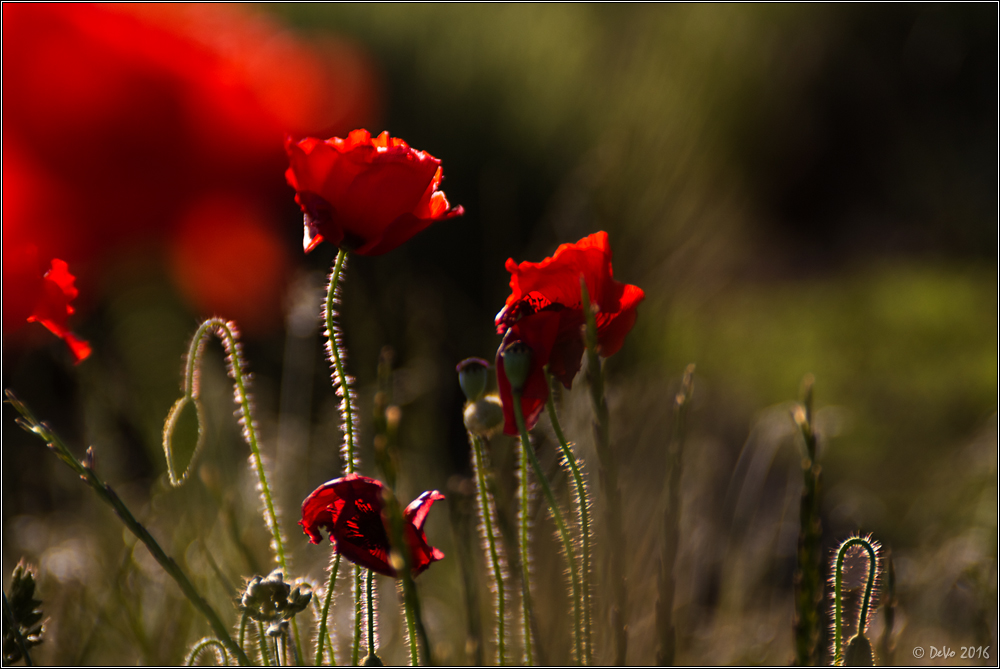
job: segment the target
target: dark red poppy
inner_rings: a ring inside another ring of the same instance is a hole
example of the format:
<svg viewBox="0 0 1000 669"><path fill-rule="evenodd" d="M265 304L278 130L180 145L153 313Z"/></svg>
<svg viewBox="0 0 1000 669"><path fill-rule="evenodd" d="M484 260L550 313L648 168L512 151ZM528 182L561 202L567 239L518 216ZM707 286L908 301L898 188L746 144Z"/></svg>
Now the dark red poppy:
<svg viewBox="0 0 1000 669"><path fill-rule="evenodd" d="M390 545L383 509L383 484L376 480L355 474L327 482L311 493L303 503L301 525L313 544L322 542L321 529L326 530L339 553L356 564L381 574L393 577L398 576L389 559ZM404 537L410 551L413 576L423 573L431 563L442 559L444 555L441 551L428 545L423 526L433 502L444 499L444 495L437 490L424 492L404 510Z"/></svg>
<svg viewBox="0 0 1000 669"><path fill-rule="evenodd" d="M59 259L52 259L48 271L39 260L37 250L29 245L4 250L4 272L11 282L11 291L5 291L4 317L19 315L21 322L38 322L66 342L77 364L90 355L91 349L89 344L72 333L68 327L68 317L75 311L70 303L79 294L74 285L75 277L69 273L67 263Z"/></svg>
<svg viewBox="0 0 1000 669"><path fill-rule="evenodd" d="M463 206L451 207L443 191L437 190L444 176L439 160L426 152L414 150L402 139L390 137L386 131L374 139L367 130L359 129L351 132L346 139L334 137L326 141L309 136L297 142L288 137L285 144L291 166L286 171L286 180L296 191L295 199L304 214L304 248L307 253L323 240L361 255L379 255L392 250L434 222L464 214Z"/></svg>
<svg viewBox="0 0 1000 669"><path fill-rule="evenodd" d="M637 305L644 297L644 292L636 286L618 282L612 277L612 254L606 232L601 231L572 244L560 245L553 256L539 263L507 261L506 268L511 274L510 285L512 292L496 319L497 333L505 335L496 360L499 387L505 415L505 433L515 436L518 432L514 418L511 389L500 354L509 343L520 341L529 346L533 353L531 370L522 392L522 405L528 429L533 427L548 397L543 368L547 363L551 374L568 388L580 368L584 348L583 329L585 322L579 277L584 277L596 318L599 355L607 357L618 351L635 322Z"/></svg>

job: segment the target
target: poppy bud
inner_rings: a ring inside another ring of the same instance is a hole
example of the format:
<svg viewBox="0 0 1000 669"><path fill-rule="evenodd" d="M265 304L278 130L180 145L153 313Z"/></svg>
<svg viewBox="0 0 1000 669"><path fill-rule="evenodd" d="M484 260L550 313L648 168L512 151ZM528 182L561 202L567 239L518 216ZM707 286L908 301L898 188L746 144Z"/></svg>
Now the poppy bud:
<svg viewBox="0 0 1000 669"><path fill-rule="evenodd" d="M875 666L873 651L871 644L867 638L862 634L858 634L852 638L848 644L844 662L845 666Z"/></svg>
<svg viewBox="0 0 1000 669"><path fill-rule="evenodd" d="M469 432L477 436L488 437L502 427L504 419L502 405L499 397L495 395L490 395L468 403L465 408L463 416L465 425Z"/></svg>
<svg viewBox="0 0 1000 669"><path fill-rule="evenodd" d="M485 392L488 379L489 362L480 358L471 357L464 360L457 365L455 370L458 372L460 385L469 402L474 402L482 397Z"/></svg>
<svg viewBox="0 0 1000 669"><path fill-rule="evenodd" d="M519 394L522 390L531 370L533 354L532 349L521 341L515 341L508 345L501 354L504 364L504 370L513 391Z"/></svg>
<svg viewBox="0 0 1000 669"><path fill-rule="evenodd" d="M384 664L377 654L372 653L364 657L361 662L361 666L385 666Z"/></svg>

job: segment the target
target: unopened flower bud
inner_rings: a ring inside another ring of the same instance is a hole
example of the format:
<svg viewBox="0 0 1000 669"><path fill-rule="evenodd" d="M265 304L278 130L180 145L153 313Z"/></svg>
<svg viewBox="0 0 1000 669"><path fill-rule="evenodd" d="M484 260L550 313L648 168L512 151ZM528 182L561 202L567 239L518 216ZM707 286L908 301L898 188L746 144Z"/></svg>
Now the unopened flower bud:
<svg viewBox="0 0 1000 669"><path fill-rule="evenodd" d="M465 408L463 416L465 425L469 432L480 437L489 437L502 427L504 418L501 400L495 395L490 395L468 403Z"/></svg>
<svg viewBox="0 0 1000 669"><path fill-rule="evenodd" d="M845 655L844 662L844 666L875 666L873 650L870 641L862 634L858 634L852 638L848 644Z"/></svg>
<svg viewBox="0 0 1000 669"><path fill-rule="evenodd" d="M377 654L372 653L367 655L363 658L361 662L361 666L385 666L384 664Z"/></svg>
<svg viewBox="0 0 1000 669"><path fill-rule="evenodd" d="M456 370L458 372L460 385L469 402L474 402L482 397L486 389L488 378L489 362L480 358L471 357L464 360L457 365Z"/></svg>
<svg viewBox="0 0 1000 669"><path fill-rule="evenodd" d="M531 369L533 354L532 349L521 341L515 341L510 344L502 351L501 356L503 360L505 373L513 391L517 394L521 392L528 378Z"/></svg>

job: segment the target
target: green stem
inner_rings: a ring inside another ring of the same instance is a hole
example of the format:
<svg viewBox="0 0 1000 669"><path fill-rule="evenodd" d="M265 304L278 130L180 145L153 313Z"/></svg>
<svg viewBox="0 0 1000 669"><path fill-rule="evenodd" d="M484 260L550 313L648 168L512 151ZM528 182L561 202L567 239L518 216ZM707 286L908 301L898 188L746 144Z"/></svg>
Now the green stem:
<svg viewBox="0 0 1000 669"><path fill-rule="evenodd" d="M217 639L211 638L206 638L199 641L192 649L189 653L185 661L185 666L193 666L202 651L209 647L215 648L217 658L220 666L229 666L228 657L224 644Z"/></svg>
<svg viewBox="0 0 1000 669"><path fill-rule="evenodd" d="M328 630L328 618L341 559L340 553L334 553L332 559L329 578L320 617L316 645L315 664L320 667L323 663L324 657L324 643L330 643L330 653L331 665L336 665L335 656Z"/></svg>
<svg viewBox="0 0 1000 669"><path fill-rule="evenodd" d="M364 604L364 571L362 567L353 564L352 570L354 577L354 602L355 606L354 615L355 619L354 630L351 649L351 665L357 666L360 659L361 638L363 633L362 623Z"/></svg>
<svg viewBox="0 0 1000 669"><path fill-rule="evenodd" d="M583 658L582 639L582 623L579 573L574 553L572 541L552 489L532 447L529 439L521 405L521 392L513 392L513 407L522 445L522 451L526 453L534 471L541 485L562 542L570 572L573 604L574 630L574 647L577 660L581 662Z"/></svg>
<svg viewBox="0 0 1000 669"><path fill-rule="evenodd" d="M195 608L205 616L217 637L221 640L242 666L249 664L249 660L241 647L237 645L216 613L205 599L201 597L190 580L176 562L170 558L146 528L140 524L114 490L94 473L93 469L82 464L53 430L47 425L38 421L30 411L11 391L6 390L7 399L23 417L17 421L23 428L41 438L55 454L87 483L103 501L110 505L128 529L145 544L150 553L167 573L172 577Z"/></svg>
<svg viewBox="0 0 1000 669"><path fill-rule="evenodd" d="M591 569L591 528L589 508L590 502L585 480L576 457L562 430L554 404L553 381L546 366L545 373L547 383L550 389L547 405L547 410L565 462L570 469L576 492L574 499L581 532L581 576L583 631L583 651L582 664L589 665L593 664L591 585L590 575Z"/></svg>
<svg viewBox="0 0 1000 669"><path fill-rule="evenodd" d="M271 666L270 654L267 645L266 637L262 625L259 621L255 621L256 630L258 639L259 650L263 666L267 667Z"/></svg>
<svg viewBox="0 0 1000 669"><path fill-rule="evenodd" d="M809 667L818 664L820 655L820 604L822 597L822 531L820 513L821 481L821 468L817 461L817 439L812 420L813 376L807 375L803 382L803 402L793 410L793 417L801 432L805 448L802 464L803 478L803 488L800 504L800 528L797 552L797 568L795 576L795 634L796 664Z"/></svg>
<svg viewBox="0 0 1000 669"><path fill-rule="evenodd" d="M375 620L374 593L373 582L374 572L368 570L366 578L367 621L367 637L368 655L373 658L376 654L375 641Z"/></svg>
<svg viewBox="0 0 1000 669"><path fill-rule="evenodd" d="M211 318L202 324L193 337L187 358L184 390L185 397L197 402L200 396L198 373L206 341L211 334L220 339L226 352L230 376L234 382L234 396L240 408L240 423L243 428L243 436L251 451L253 466L258 476L258 481L265 510L265 522L272 535L272 543L278 563L287 577L288 572L283 539L281 534L274 503L259 447L256 422L253 418L252 399L248 389L250 384L244 373L245 365L235 324L219 318Z"/></svg>
<svg viewBox="0 0 1000 669"><path fill-rule="evenodd" d="M852 537L842 543L838 549L834 578L834 652L833 665L841 665L844 659L842 647L843 643L841 630L842 616L842 576L843 564L849 549L855 546L860 546L866 551L868 558L868 575L865 585L862 602L858 618L857 636L864 633L876 579L877 565L878 561L875 547L869 538L863 537Z"/></svg>
<svg viewBox="0 0 1000 669"><path fill-rule="evenodd" d="M416 625L413 612L411 608L405 605L406 595L402 581L400 579L399 583L400 595L404 602L404 617L407 628L407 636L409 644L410 666L419 666L419 649L416 629Z"/></svg>
<svg viewBox="0 0 1000 669"><path fill-rule="evenodd" d="M657 661L661 666L673 665L675 660L677 639L673 610L675 591L674 569L680 541L681 492L680 488L685 427L687 410L693 393L693 382L694 364L689 364L685 372L680 391L675 398L675 411L673 435L667 452L666 493L666 503L664 511L664 539L656 611L656 627L659 638Z"/></svg>
<svg viewBox="0 0 1000 669"><path fill-rule="evenodd" d="M245 611L241 617L238 638L238 644L241 649L244 649L246 629L249 618Z"/></svg>
<svg viewBox="0 0 1000 669"><path fill-rule="evenodd" d="M581 301L586 320L585 339L588 365L586 373L594 413L593 429L599 462L599 477L600 487L605 499L605 521L610 549L610 566L613 594L611 618L615 646L614 665L626 665L628 640L628 595L624 559L627 552L622 525L621 496L618 480L618 463L610 443L609 412L604 392L604 378L598 350L599 344L595 317L585 280L581 275Z"/></svg>
<svg viewBox="0 0 1000 669"><path fill-rule="evenodd" d="M528 457L527 452L532 447L522 438L519 442L518 464L517 475L519 487L518 540L522 582L522 631L524 643L524 664L531 667L534 663L532 648L532 604L530 580L529 530L530 520L530 482L528 478ZM519 407L519 400L515 397L514 403L515 407Z"/></svg>
<svg viewBox="0 0 1000 669"><path fill-rule="evenodd" d="M493 519L495 513L494 506L489 494L486 472L487 468L483 451L482 439L470 432L468 437L473 448L474 458L473 462L476 474L478 503L483 526L483 531L487 544L494 585L496 589L497 664L503 667L506 663L506 602L504 568L494 532Z"/></svg>
<svg viewBox="0 0 1000 669"><path fill-rule="evenodd" d="M357 467L357 457L355 445L354 412L353 404L354 400L350 385L352 380L345 372L343 347L336 319L336 305L339 300L338 291L341 276L346 267L347 251L340 249L336 258L335 265L330 276L324 311L327 342L327 351L333 366L333 385L342 398L341 409L343 421L344 439L343 453L345 474L355 473Z"/></svg>

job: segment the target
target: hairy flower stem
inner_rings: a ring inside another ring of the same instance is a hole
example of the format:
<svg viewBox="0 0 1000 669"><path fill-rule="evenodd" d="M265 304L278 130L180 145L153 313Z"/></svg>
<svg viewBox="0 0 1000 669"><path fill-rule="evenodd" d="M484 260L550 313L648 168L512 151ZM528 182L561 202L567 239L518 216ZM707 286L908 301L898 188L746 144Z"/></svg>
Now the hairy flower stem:
<svg viewBox="0 0 1000 669"><path fill-rule="evenodd" d="M613 596L611 619L615 650L613 664L620 665L626 664L628 642L628 592L623 558L627 553L622 526L621 495L618 480L618 462L610 444L609 413L604 393L604 381L602 367L599 356L596 320L585 280L581 275L581 301L586 320L585 340L587 353L587 367L586 376L589 387L594 414L593 429L599 462L599 482L605 501L605 520L608 543L612 548L610 552L610 561Z"/></svg>
<svg viewBox="0 0 1000 669"><path fill-rule="evenodd" d="M574 629L573 637L575 655L578 661L583 662L581 599L581 590L578 569L572 541L553 491L530 442L521 406L521 392L513 392L513 407L522 445L522 452L526 453L550 507L550 511L562 542L570 572L573 607Z"/></svg>
<svg viewBox="0 0 1000 669"><path fill-rule="evenodd" d="M527 451L531 448L530 443L526 444L523 439L519 440L517 472L519 509L518 514L518 551L521 570L522 591L521 604L524 665L529 666L534 666L534 657L532 643L532 627L533 607L531 595L530 574L530 555L529 551L530 541L530 482L528 478L528 458ZM515 398L515 405L519 402Z"/></svg>
<svg viewBox="0 0 1000 669"><path fill-rule="evenodd" d="M369 658L376 656L375 631L375 611L374 600L375 598L373 585L374 573L369 569L366 576L367 627L367 650Z"/></svg>
<svg viewBox="0 0 1000 669"><path fill-rule="evenodd" d="M840 665L844 663L844 656L841 627L842 621L842 580L843 565L849 549L857 545L866 551L868 559L868 572L858 617L858 623L856 637L864 634L868 619L869 611L874 590L878 565L877 546L869 537L852 537L843 542L837 550L836 564L834 574L834 621L833 625L834 641L834 650L833 665Z"/></svg>
<svg viewBox="0 0 1000 669"><path fill-rule="evenodd" d="M587 666L593 664L591 585L591 543L590 500L585 481L577 459L561 428L554 402L554 383L546 367L545 374L550 391L547 403L547 409L553 429L559 443L564 460L570 471L575 485L575 501L581 537L581 576L583 632L583 655L580 661Z"/></svg>
<svg viewBox="0 0 1000 669"><path fill-rule="evenodd" d="M673 611L675 587L674 569L679 546L680 530L680 485L686 416L693 391L694 364L689 364L685 371L680 391L675 398L675 413L673 434L667 453L667 470L666 503L664 511L664 543L658 582L659 590L656 611L656 627L659 637L659 646L657 654L657 663L662 666L671 666L675 663L676 647L676 632Z"/></svg>
<svg viewBox="0 0 1000 669"><path fill-rule="evenodd" d="M228 656L224 644L217 639L211 638L204 638L194 645L184 661L184 666L193 666L203 651L208 648L212 648L216 654L216 658L219 666L228 666Z"/></svg>
<svg viewBox="0 0 1000 669"><path fill-rule="evenodd" d="M797 554L797 570L794 578L796 611L795 620L795 636L796 664L804 666L814 666L818 664L820 655L820 604L823 592L821 571L822 567L821 543L822 533L820 515L821 469L817 461L817 439L812 419L813 387L813 377L809 374L803 381L803 402L794 409L793 417L801 432L805 447L802 465L804 483L800 504L800 529Z"/></svg>
<svg viewBox="0 0 1000 669"><path fill-rule="evenodd" d="M76 472L95 492L105 502L110 505L123 523L147 548L152 556L175 581L192 604L208 621L213 631L241 665L249 665L250 661L241 647L236 644L215 611L197 591L187 576L175 561L169 557L148 530L136 520L132 513L113 489L96 475L91 466L86 466L77 459L61 439L47 424L39 422L30 411L11 391L6 390L7 401L23 416L17 422L23 428L43 440L56 456Z"/></svg>
<svg viewBox="0 0 1000 669"><path fill-rule="evenodd" d="M332 379L334 387L342 398L341 408L344 436L342 454L344 462L343 474L355 473L357 468L357 454L355 444L355 433L353 397L351 387L351 379L346 374L344 364L344 350L336 320L336 307L341 276L345 269L348 252L343 249L339 249L329 281L323 313L326 327L327 351L333 370ZM355 567L352 571L354 575L354 630L351 655L352 664L357 666L361 637L361 615L363 603L363 575L360 568ZM336 572L331 570L331 580L327 589L332 591ZM328 612L324 611L324 619Z"/></svg>
<svg viewBox="0 0 1000 669"><path fill-rule="evenodd" d="M270 655L263 626L260 622L255 621L255 625L258 639L259 651L263 666L270 667L271 665Z"/></svg>
<svg viewBox="0 0 1000 669"><path fill-rule="evenodd" d="M250 449L253 467L258 477L258 486L264 508L264 520L272 536L272 545L276 559L284 574L289 574L283 539L273 498L259 447L258 428L253 416L253 402L249 390L249 379L246 373L238 331L234 323L218 318L205 320L192 338L185 365L184 395L171 412L165 427L164 444L167 451L168 469L171 465L169 446L172 428L171 418L175 410L188 400L199 408L199 433L201 429L199 373L207 339L213 335L219 338L225 350L229 373L234 385L234 399L239 407L240 422L244 439ZM300 643L297 621L293 618L291 622L297 651Z"/></svg>
<svg viewBox="0 0 1000 669"><path fill-rule="evenodd" d="M497 664L503 667L506 663L506 611L505 566L497 546L499 542L494 529L494 520L496 513L493 500L490 495L487 479L487 466L484 453L484 446L480 437L469 432L469 439L473 449L473 464L476 476L477 488L477 498L483 535L487 543L488 554L496 596L495 612L496 616Z"/></svg>
<svg viewBox="0 0 1000 669"><path fill-rule="evenodd" d="M329 653L331 665L336 665L335 655L328 629L328 617L334 593L334 589L341 561L340 553L334 553L331 559L330 574L319 620L316 644L315 665L322 666L324 659L324 644L330 643Z"/></svg>

